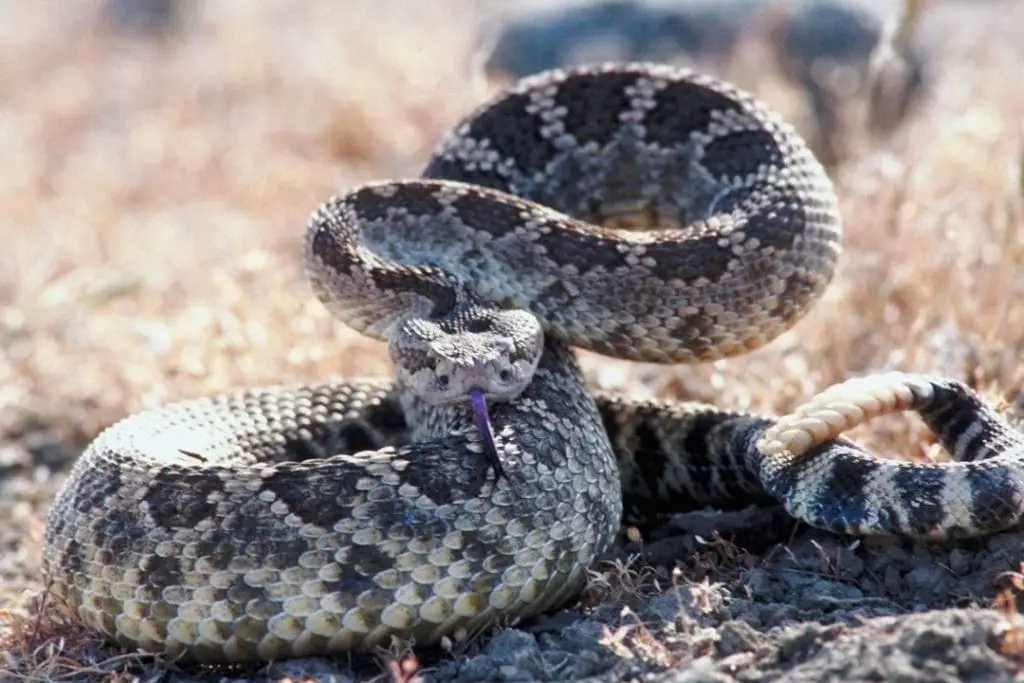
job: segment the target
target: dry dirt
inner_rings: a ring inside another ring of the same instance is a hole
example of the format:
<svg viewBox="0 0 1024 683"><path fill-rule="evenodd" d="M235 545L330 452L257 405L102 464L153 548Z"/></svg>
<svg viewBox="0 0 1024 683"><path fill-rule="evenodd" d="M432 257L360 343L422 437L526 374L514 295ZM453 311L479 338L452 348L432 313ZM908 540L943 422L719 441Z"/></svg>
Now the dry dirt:
<svg viewBox="0 0 1024 683"><path fill-rule="evenodd" d="M0 552L0 680L352 680L411 676L388 654L342 661L304 660L246 669L185 669L105 647L50 611L35 613L44 513L74 458L99 429L130 411L228 388L341 376L390 374L383 348L334 322L309 293L301 274L300 241L307 216L323 198L363 180L414 176L443 131L487 94L469 66L474 24L491 4L469 2L210 2L196 23L174 40L138 40L110 35L97 24L93 1L0 2ZM684 515L595 568L594 580L580 601L542 620L445 651L417 651L424 680L903 681L1011 681L1024 667L1024 639L1015 615L1024 533L940 545L833 537L764 512ZM1024 293L1024 94L1021 2L935 2L921 26L940 71L928 105L894 138L869 146L834 173L847 229L843 266L826 296L797 327L761 351L713 365L669 368L584 357L594 385L644 395L705 400L726 407L779 413L846 377L896 368L958 376L996 403L1013 403L1024 378L1024 310L1016 304ZM916 419L892 415L852 434L878 453L918 458L930 450L929 435ZM769 73L741 71L737 79L801 122L801 101Z"/></svg>

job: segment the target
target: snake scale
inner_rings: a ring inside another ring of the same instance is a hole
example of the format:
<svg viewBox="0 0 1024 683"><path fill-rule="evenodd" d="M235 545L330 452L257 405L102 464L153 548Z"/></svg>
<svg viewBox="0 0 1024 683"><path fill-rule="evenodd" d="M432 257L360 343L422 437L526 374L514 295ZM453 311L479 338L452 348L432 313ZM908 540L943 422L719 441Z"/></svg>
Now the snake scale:
<svg viewBox="0 0 1024 683"><path fill-rule="evenodd" d="M861 379L832 388L784 419L737 413L702 404L641 401L588 391L572 346L629 359L667 363L722 359L761 346L792 325L827 286L840 254L841 223L834 191L826 173L791 127L750 95L713 78L653 64L623 64L555 71L525 78L475 111L442 140L419 179L369 183L328 201L312 215L305 240L306 273L320 301L352 328L386 342L398 379L331 382L228 392L130 415L98 435L75 465L49 513L43 558L54 597L85 624L118 644L199 662L262 660L386 647L394 637L422 645L544 612L567 601L583 587L589 567L611 547L622 522L696 506L778 501L806 523L837 532L937 538L991 533L1021 520L1022 439L962 383L902 373ZM839 434L876 414L916 409L960 463L928 464L876 459Z"/></svg>

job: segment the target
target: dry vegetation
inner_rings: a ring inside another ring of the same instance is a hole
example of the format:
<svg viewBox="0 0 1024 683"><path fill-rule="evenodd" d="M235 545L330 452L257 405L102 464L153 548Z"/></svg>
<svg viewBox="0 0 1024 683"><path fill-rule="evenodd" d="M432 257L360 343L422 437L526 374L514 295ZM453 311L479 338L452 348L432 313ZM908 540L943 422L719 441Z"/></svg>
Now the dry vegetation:
<svg viewBox="0 0 1024 683"><path fill-rule="evenodd" d="M95 26L92 1L0 4L0 245L0 522L0 632L16 630L21 637L0 655L0 670L49 681L84 665L104 678L108 653L48 612L36 619L21 601L40 588L38 552L45 511L70 456L101 428L129 411L233 387L389 372L383 348L335 323L309 293L300 268L300 239L309 212L328 195L366 179L413 176L442 131L485 95L466 69L473 14L467 3L381 3L370 16L368 2L283 3L216 3L179 43L117 41ZM595 385L662 396L686 396L736 408L778 412L849 376L896 368L953 375L968 380L993 398L1013 400L1024 379L1024 309L1017 304L1024 292L1024 122L1020 4L998 3L974 13L937 4L925 21L926 34L943 41L941 76L928 109L883 146L863 153L835 173L847 229L843 267L827 295L795 329L762 351L707 367L641 366L587 356ZM918 454L927 447L927 436L917 423L892 416L857 432L878 451ZM627 629L608 638L629 648L654 647ZM799 117L799 103L774 103Z"/></svg>

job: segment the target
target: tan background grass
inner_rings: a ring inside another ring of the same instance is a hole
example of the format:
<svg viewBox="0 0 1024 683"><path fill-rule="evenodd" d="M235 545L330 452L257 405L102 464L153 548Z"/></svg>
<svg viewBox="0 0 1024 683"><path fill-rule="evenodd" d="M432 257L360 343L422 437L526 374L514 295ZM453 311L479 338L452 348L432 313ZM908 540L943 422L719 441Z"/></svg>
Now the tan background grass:
<svg viewBox="0 0 1024 683"><path fill-rule="evenodd" d="M468 67L475 23L490 5L468 2L222 2L206 4L197 26L176 44L115 40L96 24L94 2L0 2L0 406L6 426L35 413L77 446L126 412L231 387L294 382L331 375L384 375L390 372L382 345L362 339L332 319L310 295L301 272L301 238L309 213L329 195L371 178L414 176L443 131L486 95ZM673 368L630 364L589 355L584 359L596 385L642 394L702 399L728 407L780 412L845 377L894 368L951 374L980 383L992 396L1011 395L1019 385L1024 335L1024 227L1020 181L1024 126L1024 57L1021 3L935 3L925 18L924 34L938 47L941 73L929 108L886 144L864 153L835 173L847 230L843 266L826 296L792 332L760 351L710 366ZM42 519L57 482L29 479L0 491L1 511L22 539L0 549L17 560L3 572L9 589L34 586ZM926 441L913 422L890 420L857 432L876 448L915 454ZM802 105L769 78L749 78L764 96L798 120ZM21 591L0 591L0 606Z"/></svg>

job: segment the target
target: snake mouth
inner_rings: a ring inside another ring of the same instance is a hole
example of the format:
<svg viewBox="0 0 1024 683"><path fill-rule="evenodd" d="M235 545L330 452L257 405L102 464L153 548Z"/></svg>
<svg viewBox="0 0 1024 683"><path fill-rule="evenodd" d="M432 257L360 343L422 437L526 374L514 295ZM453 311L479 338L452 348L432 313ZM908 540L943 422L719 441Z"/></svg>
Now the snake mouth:
<svg viewBox="0 0 1024 683"><path fill-rule="evenodd" d="M493 424L491 420L485 395L482 389L475 387L469 391L475 422L483 445L485 457L495 473L495 482L505 474L502 467L496 445Z"/></svg>

